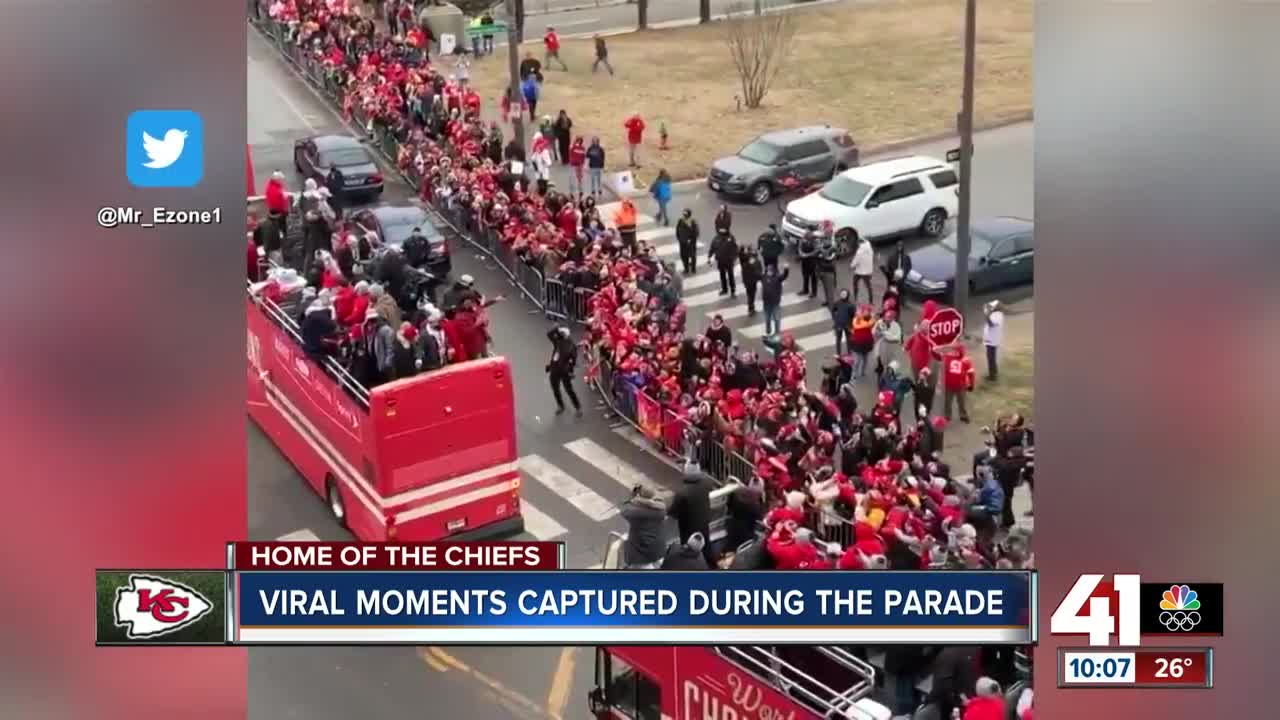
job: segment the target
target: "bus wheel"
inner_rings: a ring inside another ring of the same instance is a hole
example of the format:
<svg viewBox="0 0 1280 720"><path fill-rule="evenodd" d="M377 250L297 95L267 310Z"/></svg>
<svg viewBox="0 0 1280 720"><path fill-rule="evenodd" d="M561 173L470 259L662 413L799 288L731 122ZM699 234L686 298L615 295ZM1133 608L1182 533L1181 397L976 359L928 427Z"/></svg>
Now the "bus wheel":
<svg viewBox="0 0 1280 720"><path fill-rule="evenodd" d="M332 476L327 481L327 489L326 494L329 507L332 514L340 526L346 528L346 517L345 506L341 495Z"/></svg>

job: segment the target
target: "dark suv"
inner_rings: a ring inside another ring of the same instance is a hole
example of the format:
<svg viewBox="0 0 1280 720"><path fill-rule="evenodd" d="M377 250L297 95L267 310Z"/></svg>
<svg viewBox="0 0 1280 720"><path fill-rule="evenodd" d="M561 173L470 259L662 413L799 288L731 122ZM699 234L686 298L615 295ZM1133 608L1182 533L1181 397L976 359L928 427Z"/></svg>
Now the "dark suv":
<svg viewBox="0 0 1280 720"><path fill-rule="evenodd" d="M708 175L708 185L712 190L733 197L745 197L758 204L764 204L780 191L782 178L792 176L804 181L822 182L858 164L858 147L847 130L825 126L809 126L764 134L753 140L732 156L719 159L714 162Z"/></svg>

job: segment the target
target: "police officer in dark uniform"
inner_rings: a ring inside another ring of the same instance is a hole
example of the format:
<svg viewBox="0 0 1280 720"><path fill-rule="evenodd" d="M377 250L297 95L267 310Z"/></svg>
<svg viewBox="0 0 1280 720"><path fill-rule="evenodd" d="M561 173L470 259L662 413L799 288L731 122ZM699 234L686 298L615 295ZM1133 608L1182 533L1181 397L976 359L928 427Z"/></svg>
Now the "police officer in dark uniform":
<svg viewBox="0 0 1280 720"><path fill-rule="evenodd" d="M817 296L818 287L817 268L817 256L818 252L817 239L814 232L808 232L797 242L797 252L801 264L802 288L799 294L808 296L812 298Z"/></svg>
<svg viewBox="0 0 1280 720"><path fill-rule="evenodd" d="M408 238L402 243L402 250L406 261L411 267L421 268L428 262L430 251L430 243L419 227L415 227Z"/></svg>
<svg viewBox="0 0 1280 720"><path fill-rule="evenodd" d="M776 224L770 224L768 230L760 235L757 242L760 257L765 268L772 267L777 271L779 259L783 253L785 247Z"/></svg>
<svg viewBox="0 0 1280 720"><path fill-rule="evenodd" d="M692 215L692 211L686 208L683 212L681 217L677 222L676 233L684 275L691 275L697 272L697 243L700 232L699 225Z"/></svg>
<svg viewBox="0 0 1280 720"><path fill-rule="evenodd" d="M568 327L561 325L548 332L547 336L552 345L552 352L550 360L546 367L551 387L557 406L556 415L562 414L565 410L562 392L567 395L573 406L577 417L582 417L581 405L572 384L577 355L577 349L570 336L570 331Z"/></svg>
<svg viewBox="0 0 1280 720"><path fill-rule="evenodd" d="M333 210L336 218L341 218L343 211L343 203L345 187L345 178L337 166L333 166L327 175L325 181L325 187L329 190L330 196L328 199L328 203Z"/></svg>

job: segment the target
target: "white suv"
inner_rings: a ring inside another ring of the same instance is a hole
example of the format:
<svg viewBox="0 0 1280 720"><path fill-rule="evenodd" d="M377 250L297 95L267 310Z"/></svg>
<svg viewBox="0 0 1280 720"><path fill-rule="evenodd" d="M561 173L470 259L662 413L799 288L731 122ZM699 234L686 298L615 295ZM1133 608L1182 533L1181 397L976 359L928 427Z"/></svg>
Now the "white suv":
<svg viewBox="0 0 1280 720"><path fill-rule="evenodd" d="M947 220L958 212L958 181L956 173L948 163L922 155L871 163L853 168L838 175L820 190L787 204L781 228L790 241L819 229L824 220L833 222L842 255L850 252L856 237L876 241L916 231L932 238L943 234Z"/></svg>

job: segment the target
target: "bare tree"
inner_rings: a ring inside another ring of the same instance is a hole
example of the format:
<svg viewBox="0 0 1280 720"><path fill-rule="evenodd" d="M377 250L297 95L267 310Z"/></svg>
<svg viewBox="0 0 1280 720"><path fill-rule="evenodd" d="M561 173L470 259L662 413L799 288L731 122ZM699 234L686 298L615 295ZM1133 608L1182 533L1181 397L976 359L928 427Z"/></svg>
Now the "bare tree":
<svg viewBox="0 0 1280 720"><path fill-rule="evenodd" d="M742 100L749 109L759 108L790 53L796 29L791 13L777 11L756 15L742 2L730 6L725 23L725 41L742 87Z"/></svg>
<svg viewBox="0 0 1280 720"><path fill-rule="evenodd" d="M699 18L700 24L711 23L711 0L699 0Z"/></svg>

